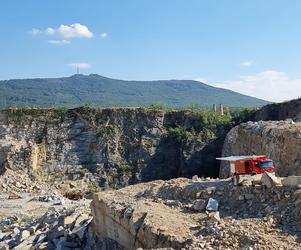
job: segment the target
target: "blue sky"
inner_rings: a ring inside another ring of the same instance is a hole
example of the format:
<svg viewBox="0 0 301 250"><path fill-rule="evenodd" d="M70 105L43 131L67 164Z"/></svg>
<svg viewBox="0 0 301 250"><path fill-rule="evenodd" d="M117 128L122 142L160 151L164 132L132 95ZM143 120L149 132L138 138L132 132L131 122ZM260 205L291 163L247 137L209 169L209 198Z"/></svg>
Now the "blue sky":
<svg viewBox="0 0 301 250"><path fill-rule="evenodd" d="M79 65L83 74L95 73L113 78L143 80L164 79L197 79L219 87L229 88L250 95L270 100L280 101L301 96L301 28L301 1L295 0L148 0L41 0L2 0L0 11L0 30L1 34L0 45L0 79L69 76L76 72L75 65Z"/></svg>

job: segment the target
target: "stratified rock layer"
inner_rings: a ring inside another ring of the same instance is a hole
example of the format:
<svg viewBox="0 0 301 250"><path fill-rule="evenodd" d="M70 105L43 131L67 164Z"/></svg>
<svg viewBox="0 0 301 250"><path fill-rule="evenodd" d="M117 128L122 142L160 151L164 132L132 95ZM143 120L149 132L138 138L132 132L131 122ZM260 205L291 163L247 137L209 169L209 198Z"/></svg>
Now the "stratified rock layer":
<svg viewBox="0 0 301 250"><path fill-rule="evenodd" d="M217 135L212 132L204 139L197 135L180 142L174 138L168 137L168 128L178 128L191 131L202 130L198 116L188 115L184 112L178 111L166 113L160 110L133 108L106 109L88 108L80 108L71 110L47 109L12 109L0 112L0 174L8 170L19 171L54 185L66 180L78 181L78 186L82 186L81 180L86 180L87 189L94 189L94 186L116 188L143 181L158 179L168 179L180 176L191 176L195 174L206 176L218 176L218 165L214 158L220 154L222 142L216 141Z"/></svg>
<svg viewBox="0 0 301 250"><path fill-rule="evenodd" d="M285 102L279 103L270 104L263 107L254 114L254 117L252 117L252 120L258 121L262 120L266 121L271 120L281 120L292 119L296 121L300 121L301 117L301 98Z"/></svg>
<svg viewBox="0 0 301 250"><path fill-rule="evenodd" d="M267 121L265 122L261 121L259 122L249 122L241 124L233 128L228 134L225 141L222 154L223 156L242 155L266 155L273 160L277 171L277 175L282 176L297 175L301 175L301 123L295 123L291 121ZM229 174L229 165L222 161L220 172L220 177L227 177Z"/></svg>

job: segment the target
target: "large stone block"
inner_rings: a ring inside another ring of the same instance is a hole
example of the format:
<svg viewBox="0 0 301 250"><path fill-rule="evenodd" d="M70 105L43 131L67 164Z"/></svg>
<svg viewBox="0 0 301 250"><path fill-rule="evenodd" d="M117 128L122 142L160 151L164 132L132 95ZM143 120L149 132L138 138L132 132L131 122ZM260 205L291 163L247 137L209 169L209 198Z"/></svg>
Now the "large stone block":
<svg viewBox="0 0 301 250"><path fill-rule="evenodd" d="M270 121L264 122L249 122L241 124L231 129L226 138L223 148L222 156L241 155L265 155L274 161L274 165L276 168L276 175L280 176L301 175L301 123L292 123L288 121ZM224 178L229 176L229 167L227 163L223 162L222 161L220 169L220 177Z"/></svg>
<svg viewBox="0 0 301 250"><path fill-rule="evenodd" d="M301 176L289 176L282 179L282 185L285 186L295 187L299 185L301 185Z"/></svg>

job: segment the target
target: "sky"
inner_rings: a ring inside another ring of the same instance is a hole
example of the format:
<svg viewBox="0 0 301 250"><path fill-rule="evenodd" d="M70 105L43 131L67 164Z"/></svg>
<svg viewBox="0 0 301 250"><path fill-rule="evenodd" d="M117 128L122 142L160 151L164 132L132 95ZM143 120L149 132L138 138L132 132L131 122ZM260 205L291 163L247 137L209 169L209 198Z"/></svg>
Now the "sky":
<svg viewBox="0 0 301 250"><path fill-rule="evenodd" d="M0 79L5 79L70 76L76 73L78 67L81 74L93 73L108 77L127 80L190 79L201 81L217 87L227 88L241 93L276 102L301 97L301 1L297 0L108 0L25 0L1 0L0 15Z"/></svg>

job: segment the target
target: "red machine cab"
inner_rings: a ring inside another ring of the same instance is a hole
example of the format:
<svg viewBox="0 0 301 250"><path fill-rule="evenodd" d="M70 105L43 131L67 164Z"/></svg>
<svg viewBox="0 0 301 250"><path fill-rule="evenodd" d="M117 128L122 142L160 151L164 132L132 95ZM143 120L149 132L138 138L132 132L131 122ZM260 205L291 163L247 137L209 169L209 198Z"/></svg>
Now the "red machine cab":
<svg viewBox="0 0 301 250"><path fill-rule="evenodd" d="M272 160L267 158L264 154L259 156L253 155L255 156L233 156L221 158L217 158L218 160L222 160L229 161L230 163L230 175L256 174L261 174L265 172L275 172L275 168Z"/></svg>

